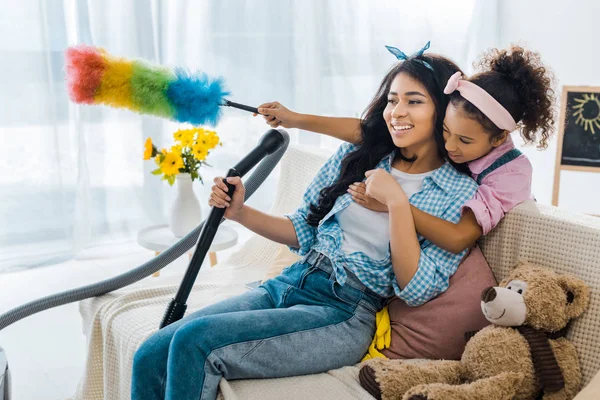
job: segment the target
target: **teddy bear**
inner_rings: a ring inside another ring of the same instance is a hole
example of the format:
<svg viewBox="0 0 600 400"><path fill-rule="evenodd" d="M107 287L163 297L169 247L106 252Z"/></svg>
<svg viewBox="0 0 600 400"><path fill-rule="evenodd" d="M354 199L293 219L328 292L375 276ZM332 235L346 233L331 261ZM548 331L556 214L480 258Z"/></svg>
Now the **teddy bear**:
<svg viewBox="0 0 600 400"><path fill-rule="evenodd" d="M484 289L481 298L481 308L484 316L492 323L473 335L468 341L460 360L392 360L378 358L365 362L359 373L360 384L377 399L431 400L478 399L484 400L525 399L572 399L579 391L582 380L579 362L575 347L565 336L569 321L581 315L589 304L589 289L582 280L573 276L558 274L548 268L524 263L517 266L498 286Z"/></svg>

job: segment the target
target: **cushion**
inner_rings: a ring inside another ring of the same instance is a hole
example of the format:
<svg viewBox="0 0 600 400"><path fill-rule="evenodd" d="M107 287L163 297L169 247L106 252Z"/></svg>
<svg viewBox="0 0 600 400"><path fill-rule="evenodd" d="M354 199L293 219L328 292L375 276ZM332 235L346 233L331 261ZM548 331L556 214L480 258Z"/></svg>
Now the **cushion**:
<svg viewBox="0 0 600 400"><path fill-rule="evenodd" d="M268 379L229 380L221 379L220 384L220 393L216 400L278 400L282 399L289 400L335 400L339 399L348 400L375 400L359 384L358 376L360 367L356 366L348 366L318 374Z"/></svg>
<svg viewBox="0 0 600 400"><path fill-rule="evenodd" d="M481 329L490 324L483 315L480 304L480 297L484 288L497 285L495 279L479 247L475 247L461 263L455 273L450 279L447 291L419 307L411 307L398 298L394 298L389 304L389 310L392 332L390 348L381 351L387 358L395 358L460 359L466 344L465 333Z"/></svg>
<svg viewBox="0 0 600 400"><path fill-rule="evenodd" d="M267 280L275 277L279 275L285 267L289 266L300 260L302 257L296 254L292 253L287 246L281 245L278 250L274 260L267 270L262 280L263 282Z"/></svg>

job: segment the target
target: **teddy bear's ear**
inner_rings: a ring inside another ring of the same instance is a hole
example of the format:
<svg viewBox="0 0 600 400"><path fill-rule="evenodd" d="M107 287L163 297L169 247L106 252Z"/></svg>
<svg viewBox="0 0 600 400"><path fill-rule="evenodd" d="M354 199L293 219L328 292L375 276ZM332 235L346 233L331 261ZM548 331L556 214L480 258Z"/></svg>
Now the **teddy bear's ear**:
<svg viewBox="0 0 600 400"><path fill-rule="evenodd" d="M567 294L567 316L571 319L580 316L587 308L589 301L589 289L584 281L571 275L559 275L559 283L563 289Z"/></svg>
<svg viewBox="0 0 600 400"><path fill-rule="evenodd" d="M519 270L527 267L528 265L529 267L529 262L525 260L519 260L512 268L510 272L511 273L512 273L516 270Z"/></svg>

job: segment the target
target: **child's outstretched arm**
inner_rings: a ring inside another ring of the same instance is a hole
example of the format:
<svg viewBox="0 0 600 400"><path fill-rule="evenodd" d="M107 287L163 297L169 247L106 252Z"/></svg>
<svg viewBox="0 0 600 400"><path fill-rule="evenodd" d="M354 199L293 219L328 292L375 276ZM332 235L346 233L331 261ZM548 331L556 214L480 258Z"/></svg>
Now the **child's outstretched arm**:
<svg viewBox="0 0 600 400"><path fill-rule="evenodd" d="M415 225L416 231L439 247L456 254L460 253L464 250L473 246L478 238L484 233L471 208L466 208L459 222L455 224L444 219L433 216L411 205L411 210ZM348 190L355 202L373 211L386 212L386 206L366 194L364 182L357 182L349 186Z"/></svg>
<svg viewBox="0 0 600 400"><path fill-rule="evenodd" d="M296 128L308 131L324 134L351 143L357 143L361 140L360 119L356 118L328 117L298 113L290 110L278 102L270 102L260 105L258 108L259 113L262 114L266 121L271 127L276 128L280 126L287 128Z"/></svg>

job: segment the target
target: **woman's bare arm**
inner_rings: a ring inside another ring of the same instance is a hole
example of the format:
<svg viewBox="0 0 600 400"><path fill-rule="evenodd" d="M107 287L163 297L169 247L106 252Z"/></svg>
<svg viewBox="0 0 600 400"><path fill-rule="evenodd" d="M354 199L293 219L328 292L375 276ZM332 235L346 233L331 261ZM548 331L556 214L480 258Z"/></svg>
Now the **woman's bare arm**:
<svg viewBox="0 0 600 400"><path fill-rule="evenodd" d="M244 205L239 213L234 220L257 234L276 242L293 247L298 248L299 244L294 226L290 219L283 217L274 216L263 212L248 206Z"/></svg>

